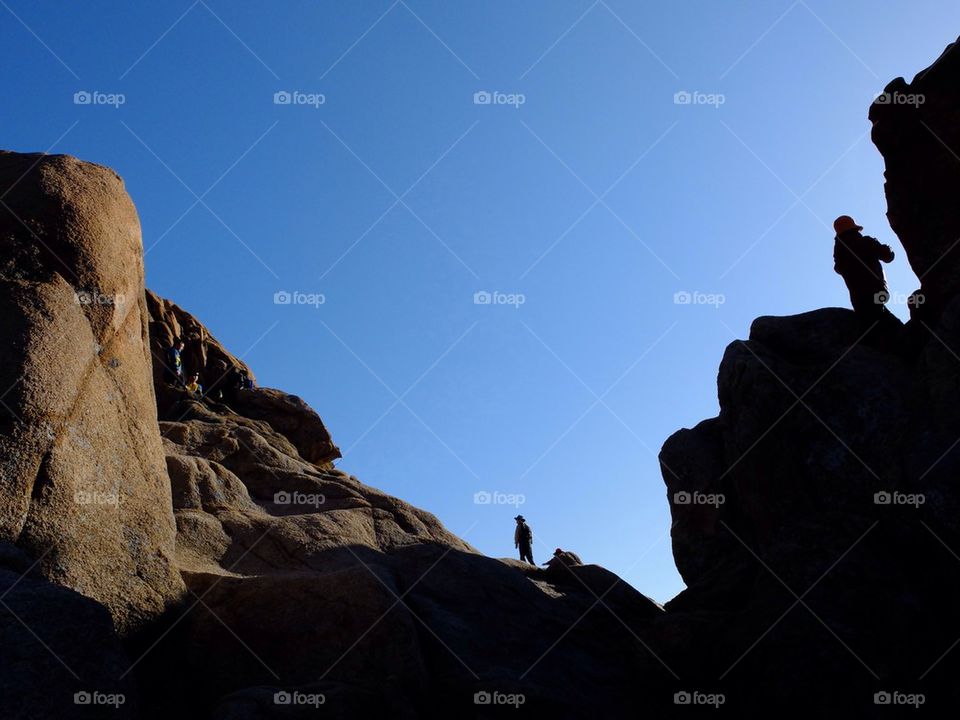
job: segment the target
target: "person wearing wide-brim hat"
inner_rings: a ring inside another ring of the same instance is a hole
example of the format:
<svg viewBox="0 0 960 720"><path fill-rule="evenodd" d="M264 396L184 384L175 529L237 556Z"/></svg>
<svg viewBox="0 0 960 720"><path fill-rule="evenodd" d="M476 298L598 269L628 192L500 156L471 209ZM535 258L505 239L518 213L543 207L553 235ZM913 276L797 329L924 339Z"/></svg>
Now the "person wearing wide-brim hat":
<svg viewBox="0 0 960 720"><path fill-rule="evenodd" d="M520 553L520 560L535 565L532 555L532 548L533 534L531 528L526 523L525 518L521 515L517 515L515 518L517 524L514 537L515 543L515 548L518 548Z"/></svg>

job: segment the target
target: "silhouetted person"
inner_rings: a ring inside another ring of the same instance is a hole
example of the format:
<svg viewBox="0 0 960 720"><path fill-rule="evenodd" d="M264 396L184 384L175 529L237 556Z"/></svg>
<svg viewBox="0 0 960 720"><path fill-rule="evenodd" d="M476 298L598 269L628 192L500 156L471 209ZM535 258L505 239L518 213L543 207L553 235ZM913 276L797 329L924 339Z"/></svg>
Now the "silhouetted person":
<svg viewBox="0 0 960 720"><path fill-rule="evenodd" d="M571 568L582 565L580 557L571 551L565 551L558 547L554 553L552 558L544 564L546 567L545 573L547 578L554 582L575 582L576 576L572 573Z"/></svg>
<svg viewBox="0 0 960 720"><path fill-rule="evenodd" d="M515 519L517 523L515 533L515 547L519 549L520 555L520 560L535 565L532 555L532 548L533 534L531 528L526 523L525 519L522 515L518 515Z"/></svg>
<svg viewBox="0 0 960 720"><path fill-rule="evenodd" d="M173 385L180 386L184 386L183 375L183 368L181 354L184 348L184 343L180 337L174 337L172 344L168 349L165 366L165 378L168 383Z"/></svg>
<svg viewBox="0 0 960 720"><path fill-rule="evenodd" d="M571 551L565 551L557 547L552 558L548 562L544 563L548 568L570 567L583 564L579 556L575 553Z"/></svg>
<svg viewBox="0 0 960 720"><path fill-rule="evenodd" d="M862 228L849 216L844 215L837 218L833 225L836 233L834 252L834 270L842 276L847 286L854 311L862 318L873 321L881 320L886 312L885 305L888 298L887 286L881 262L888 263L894 259L894 253L890 246L882 244L875 238L861 234Z"/></svg>

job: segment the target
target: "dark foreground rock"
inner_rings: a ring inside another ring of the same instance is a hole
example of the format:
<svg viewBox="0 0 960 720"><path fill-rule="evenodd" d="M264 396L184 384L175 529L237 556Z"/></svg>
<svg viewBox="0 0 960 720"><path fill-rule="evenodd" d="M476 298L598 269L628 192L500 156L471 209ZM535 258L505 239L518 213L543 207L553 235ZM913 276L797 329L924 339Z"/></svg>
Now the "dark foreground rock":
<svg viewBox="0 0 960 720"><path fill-rule="evenodd" d="M818 717L885 717L914 710L913 701L935 716L959 705L960 695L954 679L960 671L960 620L955 611L960 598L960 284L956 240L960 235L960 216L955 200L960 194L960 49L953 44L935 64L908 85L901 78L887 86L887 93L921 93L921 103L881 102L871 107L874 140L884 156L890 221L922 283L924 299L905 328L892 320L868 329L849 310L827 309L796 316L755 320L748 339L728 346L718 373L719 416L678 432L665 443L660 458L674 522L672 534L675 560L688 588L669 604L650 641L693 687L725 693L725 709L734 716L776 706Z"/></svg>
<svg viewBox="0 0 960 720"><path fill-rule="evenodd" d="M653 678L667 673L639 640L646 626L664 610L600 566L576 567L577 578L553 579L544 569L485 557L445 529L434 516L370 487L328 463L329 454L305 458L301 448L312 446L270 389L252 389L224 402L185 399L182 392L168 389L172 404L159 426L166 451L178 532L178 561L191 596L158 627L159 644L147 655L140 672L159 718L199 707L219 718L298 717L314 709L296 704L324 696L324 712L347 718L373 708L402 718L481 713L488 709L473 702L477 692L522 695L524 704L585 717L597 706L612 712L636 704L636 673ZM216 339L204 328L204 337L217 348ZM183 324L202 328L195 319L182 319ZM316 432L329 438L317 417ZM150 327L164 327L155 316Z"/></svg>

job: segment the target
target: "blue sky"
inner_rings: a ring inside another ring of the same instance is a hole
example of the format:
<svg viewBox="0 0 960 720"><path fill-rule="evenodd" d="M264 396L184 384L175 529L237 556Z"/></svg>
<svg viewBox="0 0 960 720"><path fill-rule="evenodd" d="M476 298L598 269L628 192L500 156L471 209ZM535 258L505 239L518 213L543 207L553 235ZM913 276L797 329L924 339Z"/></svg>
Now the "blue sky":
<svg viewBox="0 0 960 720"><path fill-rule="evenodd" d="M320 412L346 456L339 465L367 482L437 514L448 527L491 556L512 556L513 505L475 502L477 492L522 496L541 562L558 544L609 568L658 601L666 601L683 587L670 555L668 506L655 455L671 432L717 413L715 374L725 345L747 333L752 318L847 304L843 283L832 271L832 218L848 212L899 253L888 274L893 293L908 294L918 286L886 221L881 159L869 141L868 105L891 78L912 75L930 63L960 31L960 6L947 2L798 1L633 3L622 0L262 2L211 0L156 3L0 1L3 68L2 145L12 150L64 152L111 166L124 177L143 224L148 286L199 316L216 335L251 364L262 383L301 395ZM682 292L724 302L677 304ZM323 302L276 304L284 292ZM485 290L496 302L475 304L475 294ZM692 93L694 103L676 103L679 92Z"/></svg>

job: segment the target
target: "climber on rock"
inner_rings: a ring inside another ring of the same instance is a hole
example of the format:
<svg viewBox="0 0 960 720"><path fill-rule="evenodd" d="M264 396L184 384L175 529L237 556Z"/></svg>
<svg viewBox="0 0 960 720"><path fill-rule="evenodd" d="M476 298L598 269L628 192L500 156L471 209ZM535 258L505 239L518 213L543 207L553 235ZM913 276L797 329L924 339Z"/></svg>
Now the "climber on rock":
<svg viewBox="0 0 960 720"><path fill-rule="evenodd" d="M547 578L554 582L572 582L577 577L572 574L571 568L583 565L581 560L577 554L571 551L565 551L558 547L554 552L553 557L543 565L547 566L545 572Z"/></svg>
<svg viewBox="0 0 960 720"><path fill-rule="evenodd" d="M552 558L544 564L549 568L560 567L570 567L584 564L579 556L575 553L571 551L565 551L560 548L556 548Z"/></svg>
<svg viewBox="0 0 960 720"><path fill-rule="evenodd" d="M235 402L239 391L243 389L244 373L236 366L231 366L221 382L221 394L224 401L228 402Z"/></svg>
<svg viewBox="0 0 960 720"><path fill-rule="evenodd" d="M193 373L190 377L189 381L185 387L189 395L194 398L199 399L203 399L203 388L199 381L199 373Z"/></svg>
<svg viewBox="0 0 960 720"><path fill-rule="evenodd" d="M861 234L862 228L849 216L844 215L837 218L835 222L834 270L843 277L848 289L854 311L866 320L880 321L886 312L885 304L889 295L881 262L890 263L894 258L894 253L890 246L882 244L875 238Z"/></svg>
<svg viewBox="0 0 960 720"><path fill-rule="evenodd" d="M165 379L170 385L183 386L183 369L181 355L184 348L184 341L180 338L176 336L167 351L167 357L165 365Z"/></svg>
<svg viewBox="0 0 960 720"><path fill-rule="evenodd" d="M535 565L532 555L532 548L533 534L531 528L526 523L525 518L521 515L515 516L516 526L514 539L515 541L515 548L518 548L520 553L520 560Z"/></svg>

